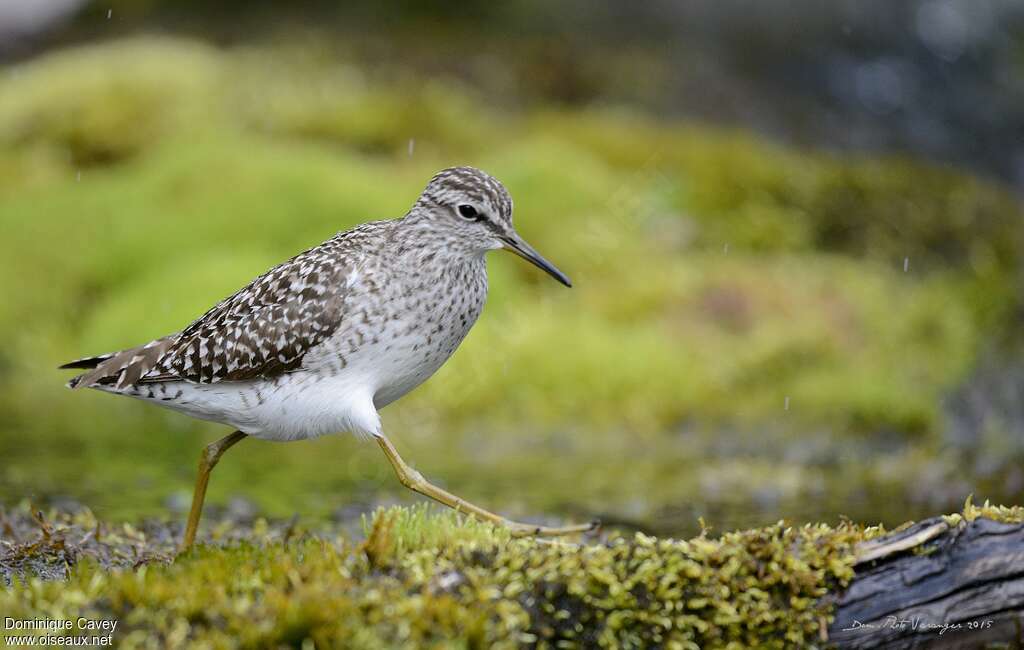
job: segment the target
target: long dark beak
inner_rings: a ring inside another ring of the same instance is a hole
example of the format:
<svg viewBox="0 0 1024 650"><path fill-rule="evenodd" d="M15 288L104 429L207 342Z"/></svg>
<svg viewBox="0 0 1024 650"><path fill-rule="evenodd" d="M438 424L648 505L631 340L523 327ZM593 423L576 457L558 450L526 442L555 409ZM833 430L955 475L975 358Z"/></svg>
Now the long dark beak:
<svg viewBox="0 0 1024 650"><path fill-rule="evenodd" d="M533 264L546 272L559 282L567 287L571 287L572 285L568 277L556 267L537 252L533 247L528 244L517 234L513 232L501 238L505 248Z"/></svg>

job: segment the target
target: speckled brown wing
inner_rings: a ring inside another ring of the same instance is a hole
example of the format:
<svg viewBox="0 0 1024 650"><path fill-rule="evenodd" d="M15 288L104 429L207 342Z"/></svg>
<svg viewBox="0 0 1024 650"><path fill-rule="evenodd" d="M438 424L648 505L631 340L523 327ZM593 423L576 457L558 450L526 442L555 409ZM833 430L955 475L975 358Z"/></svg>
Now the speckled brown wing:
<svg viewBox="0 0 1024 650"><path fill-rule="evenodd" d="M71 379L68 383L69 388L84 388L94 386L113 387L118 390L136 384L143 373L151 369L174 343L178 335L171 335L150 342L144 345L106 354L76 360L60 366L60 369L87 369L88 371Z"/></svg>
<svg viewBox="0 0 1024 650"><path fill-rule="evenodd" d="M139 378L139 383L144 383L183 379L203 383L273 377L299 367L305 354L330 336L341 322L346 280L350 267L333 239L308 251L272 269L235 294L221 302L185 329L157 363Z"/></svg>
<svg viewBox="0 0 1024 650"><path fill-rule="evenodd" d="M352 267L352 258L373 234L369 230L381 222L375 222L341 234L275 267L215 306L181 332L127 350L71 362L61 367L91 369L68 382L70 387L107 386L119 390L138 384L183 380L204 383L274 377L300 366L306 353L329 337L341 324L347 277Z"/></svg>

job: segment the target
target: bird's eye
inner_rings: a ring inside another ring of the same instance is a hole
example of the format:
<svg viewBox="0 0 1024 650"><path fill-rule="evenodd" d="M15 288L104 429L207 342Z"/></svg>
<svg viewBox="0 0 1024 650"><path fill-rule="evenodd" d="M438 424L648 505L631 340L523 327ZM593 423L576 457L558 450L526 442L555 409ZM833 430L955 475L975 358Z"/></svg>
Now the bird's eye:
<svg viewBox="0 0 1024 650"><path fill-rule="evenodd" d="M458 213L464 218L468 220L479 220L483 218L481 214L472 206L467 204L458 205Z"/></svg>

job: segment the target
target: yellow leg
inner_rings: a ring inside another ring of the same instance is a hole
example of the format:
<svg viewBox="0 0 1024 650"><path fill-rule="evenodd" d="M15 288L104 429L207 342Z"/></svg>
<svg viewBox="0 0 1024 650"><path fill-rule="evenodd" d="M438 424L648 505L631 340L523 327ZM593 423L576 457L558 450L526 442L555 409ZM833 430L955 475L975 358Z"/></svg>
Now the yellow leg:
<svg viewBox="0 0 1024 650"><path fill-rule="evenodd" d="M208 445L204 450L200 458L197 478L191 508L183 541L179 553L187 550L193 545L201 516L210 474L224 452L248 435L239 431L234 432Z"/></svg>
<svg viewBox="0 0 1024 650"><path fill-rule="evenodd" d="M433 499L459 512L463 512L483 520L507 527L516 536L555 536L587 532L600 528L600 522L594 521L588 524L562 527L550 527L514 522L468 502L428 482L419 472L407 465L389 439L380 433L375 438L387 457L402 484L408 488Z"/></svg>

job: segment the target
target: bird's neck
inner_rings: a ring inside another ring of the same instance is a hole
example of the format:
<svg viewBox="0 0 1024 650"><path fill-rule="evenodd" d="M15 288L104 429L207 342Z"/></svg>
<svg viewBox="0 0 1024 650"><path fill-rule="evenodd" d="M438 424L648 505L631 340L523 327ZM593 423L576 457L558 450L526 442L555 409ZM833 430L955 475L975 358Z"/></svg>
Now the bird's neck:
<svg viewBox="0 0 1024 650"><path fill-rule="evenodd" d="M416 256L426 256L432 259L435 255L449 258L451 262L468 263L483 262L486 249L481 249L478 244L459 236L458 233L439 228L432 219L415 208L402 218L394 221L393 237L397 245L395 249L412 252Z"/></svg>

